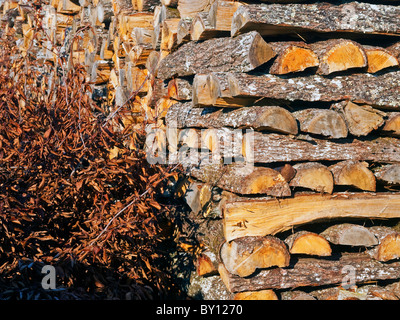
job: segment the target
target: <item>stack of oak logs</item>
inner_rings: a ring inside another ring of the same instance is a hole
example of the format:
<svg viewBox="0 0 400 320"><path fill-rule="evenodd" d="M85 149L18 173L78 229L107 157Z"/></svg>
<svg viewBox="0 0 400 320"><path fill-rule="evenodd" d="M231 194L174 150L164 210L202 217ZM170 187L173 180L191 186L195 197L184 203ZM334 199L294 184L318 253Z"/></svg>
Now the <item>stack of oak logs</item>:
<svg viewBox="0 0 400 320"><path fill-rule="evenodd" d="M165 119L167 128L177 128L178 160L187 165L190 178L185 186L185 198L192 211L198 237L205 247L197 259L197 273L193 293L206 298L271 299L399 299L400 235L395 226L400 216L400 112L399 27L396 17L400 14L400 6L393 0L390 5L349 2L340 4L316 3L257 3L215 1L210 8L178 23L175 50L162 58L157 69L157 78L163 80L168 90L167 98L180 101L169 106ZM222 293L220 278L228 291ZM219 293L209 293L214 287Z"/></svg>
<svg viewBox="0 0 400 320"><path fill-rule="evenodd" d="M188 177L176 184L176 194L183 196L191 209L190 216L203 249L196 259L197 271L188 290L191 296L206 299L398 299L400 295L400 235L395 227L400 217L400 71L399 67L400 51L400 1L388 1L384 4L349 2L339 4L295 1L260 1L246 2L211 0L52 0L42 6L43 25L48 35L48 48L39 48L37 56L67 69L80 62L86 66L94 86L93 97L115 112L125 112L124 126L139 124L147 119L155 121L160 128L175 128L175 145L169 146L169 153L179 153L177 158L188 170ZM35 28L34 11L29 1L1 0L3 34L11 29L22 36L18 46L23 53L32 54ZM129 100L131 109L124 108Z"/></svg>

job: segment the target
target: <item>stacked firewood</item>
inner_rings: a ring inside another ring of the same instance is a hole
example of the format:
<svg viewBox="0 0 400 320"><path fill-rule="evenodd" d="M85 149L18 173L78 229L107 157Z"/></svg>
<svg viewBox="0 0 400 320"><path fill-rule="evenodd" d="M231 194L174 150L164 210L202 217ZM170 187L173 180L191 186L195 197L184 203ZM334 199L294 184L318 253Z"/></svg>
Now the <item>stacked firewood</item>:
<svg viewBox="0 0 400 320"><path fill-rule="evenodd" d="M207 298L266 299L399 299L400 261L400 234L396 226L400 213L400 102L398 93L400 86L399 0L383 4L350 2L336 3L293 3L302 1L263 1L255 3L215 0L58 0L51 0L42 13L50 44L42 52L43 59L61 64L60 57L67 55L67 67L80 62L87 67L94 87L106 104L114 106L116 112L126 112L126 122L140 123L146 119L155 120L160 128L173 128L176 132L167 151L188 169L187 179L176 184L176 195L184 197L192 212L191 217L196 224L195 232L204 249L196 256L197 281L208 286L191 295ZM20 51L30 53L34 27L32 9L22 1L5 0L3 4L3 24L21 34ZM219 295L210 293L210 287L221 291ZM130 109L123 108L129 100Z"/></svg>
<svg viewBox="0 0 400 320"><path fill-rule="evenodd" d="M215 0L211 6L189 17L181 15L172 52L162 57L157 70L157 78L163 80L170 99L179 101L170 105L165 118L166 128L176 128L176 146L168 151L178 153L178 159L188 167L188 180L178 187L192 211L197 234L205 249L197 256L197 284L204 284L205 289L196 291L205 298L216 298L209 291L210 286L220 291L219 297L242 299L399 299L397 279L400 279L400 234L396 225L400 216L400 120L398 92L400 88L398 28L397 18L400 8L394 0L392 5L348 2L339 5L323 3L303 4L284 3L254 4ZM346 287L348 270L353 270L350 284ZM221 294L220 279L228 290Z"/></svg>

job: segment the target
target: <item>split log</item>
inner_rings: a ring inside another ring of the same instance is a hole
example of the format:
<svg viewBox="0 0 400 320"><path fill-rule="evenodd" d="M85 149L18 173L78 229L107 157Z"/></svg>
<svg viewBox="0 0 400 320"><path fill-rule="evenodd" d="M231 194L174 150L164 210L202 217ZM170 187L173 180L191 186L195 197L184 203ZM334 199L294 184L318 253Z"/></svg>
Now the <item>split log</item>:
<svg viewBox="0 0 400 320"><path fill-rule="evenodd" d="M397 19L400 14L400 8L396 6L352 2L339 5L325 3L303 4L273 4L269 5L259 4L240 6L233 16L231 34L233 36L253 30L258 30L263 36L267 36L280 34L312 32L324 33L329 32L349 32L362 35L369 34L397 35L400 31Z"/></svg>
<svg viewBox="0 0 400 320"><path fill-rule="evenodd" d="M304 132L320 135L336 139L341 138L346 138L348 133L348 129L344 120L340 114L334 110L309 108L310 109L304 109L293 113L294 117L299 121L300 125L300 130Z"/></svg>
<svg viewBox="0 0 400 320"><path fill-rule="evenodd" d="M380 47L374 46L364 46L364 50L367 56L368 63L368 67L367 71L370 73L375 73L379 71L383 70L387 68L399 66L399 62L395 55L388 50Z"/></svg>
<svg viewBox="0 0 400 320"><path fill-rule="evenodd" d="M179 0L177 8L178 8L180 15L183 18L194 18L197 13L202 12L208 12L214 0Z"/></svg>
<svg viewBox="0 0 400 320"><path fill-rule="evenodd" d="M274 134L267 134L255 131L247 133L243 136L242 153L245 158L251 158L254 162L259 163L289 162L298 161L333 161L352 160L394 163L400 162L400 147L396 138L380 138L362 141L354 139L350 140L344 140L340 143L307 137L302 140L282 135Z"/></svg>
<svg viewBox="0 0 400 320"><path fill-rule="evenodd" d="M196 259L195 265L196 267L197 274L200 276L207 276L214 275L218 273L218 262L217 258L213 252L209 251L205 251L200 254Z"/></svg>
<svg viewBox="0 0 400 320"><path fill-rule="evenodd" d="M156 6L160 6L161 5L161 1L159 0L132 0L132 3L134 3L134 9L138 10L140 12L153 12Z"/></svg>
<svg viewBox="0 0 400 320"><path fill-rule="evenodd" d="M231 31L232 18L237 9L243 4L241 2L233 1L215 1L211 7L208 14L208 19L210 23L216 30L227 31Z"/></svg>
<svg viewBox="0 0 400 320"><path fill-rule="evenodd" d="M296 170L289 164L284 164L286 165L276 168L275 168L284 178L288 183L294 178L296 174Z"/></svg>
<svg viewBox="0 0 400 320"><path fill-rule="evenodd" d="M386 165L374 170L374 174L378 182L387 186L400 186L400 165L398 164L392 164L390 165Z"/></svg>
<svg viewBox="0 0 400 320"><path fill-rule="evenodd" d="M310 46L303 42L269 42L273 49L277 54L277 56L268 73L279 75L304 71L306 69L319 66L319 61L318 56L311 50Z"/></svg>
<svg viewBox="0 0 400 320"><path fill-rule="evenodd" d="M367 105L358 105L350 101L345 101L333 105L333 108L338 110L342 114L345 119L349 132L353 135L358 137L361 136L366 136L374 130L376 130L385 123L384 118L383 118L386 114Z"/></svg>
<svg viewBox="0 0 400 320"><path fill-rule="evenodd" d="M279 300L277 296L273 290L260 290L258 291L250 291L242 292L235 294L234 299L235 300Z"/></svg>
<svg viewBox="0 0 400 320"><path fill-rule="evenodd" d="M279 172L270 168L262 167L256 167L246 164L232 164L230 165L213 165L201 166L197 168L192 168L190 174L195 178L208 184L213 185L225 190L243 195L258 194L264 194L279 197L291 196L291 192L288 184Z"/></svg>
<svg viewBox="0 0 400 320"><path fill-rule="evenodd" d="M364 283L369 281L398 279L400 276L400 262L382 263L370 257L366 254L354 253L349 254L344 254L339 258L334 260L332 259L300 258L292 265L288 268L275 268L266 270L262 270L251 278L243 278L230 273L220 264L219 269L220 275L226 286L232 292L237 292L261 290L272 289L285 289L312 286L319 286L337 284L341 284L346 273L343 270L350 267L354 272L356 283Z"/></svg>
<svg viewBox="0 0 400 320"><path fill-rule="evenodd" d="M369 231L373 233L379 240L379 245L372 249L368 252L372 257L379 261L385 262L388 261L400 258L400 233L388 227L376 226L369 228Z"/></svg>
<svg viewBox="0 0 400 320"><path fill-rule="evenodd" d="M177 30L180 19L178 18L175 18L171 19L167 19L162 22L161 39L161 41L160 46L161 50L165 50L170 51L174 50L177 46ZM153 44L153 49L154 47L154 42Z"/></svg>
<svg viewBox="0 0 400 320"><path fill-rule="evenodd" d="M201 12L196 15L193 19L191 29L191 40L195 41L199 41L206 40L219 37L225 37L229 36L229 31L219 30L213 25L210 22L208 18L209 15L208 12Z"/></svg>
<svg viewBox="0 0 400 320"><path fill-rule="evenodd" d="M232 274L242 277L247 277L253 274L257 269L261 269L273 267L286 267L289 265L290 255L284 243L276 237L267 236L265 237L245 237L233 240L232 242L225 242L221 247L220 254L220 258L226 269Z"/></svg>
<svg viewBox="0 0 400 320"><path fill-rule="evenodd" d="M328 220L338 218L368 218L375 219L396 218L400 218L400 196L395 193L337 193L332 195L309 194L297 195L293 198L286 198L277 200L272 198L263 200L251 199L242 200L238 197L227 200L223 206L225 239L229 241L242 236L262 236L276 233L287 230L293 227L315 221Z"/></svg>
<svg viewBox="0 0 400 320"><path fill-rule="evenodd" d="M191 182L186 189L184 197L185 201L193 212L197 214L202 210L211 199L211 185L197 182Z"/></svg>
<svg viewBox="0 0 400 320"><path fill-rule="evenodd" d="M322 236L330 242L337 245L360 246L369 247L377 245L379 243L377 237L368 229L360 225L353 224L347 223L335 225L329 227L320 234Z"/></svg>
<svg viewBox="0 0 400 320"><path fill-rule="evenodd" d="M169 81L168 86L168 96L173 99L180 101L187 101L192 99L192 81L180 78L176 78ZM184 105L182 104L176 104L174 109L169 109L168 114L173 113L173 110L176 110L177 107L181 108L181 111L184 112Z"/></svg>
<svg viewBox="0 0 400 320"><path fill-rule="evenodd" d="M359 44L353 41L345 39L332 39L323 41L311 44L311 48L317 55L319 59L319 67L316 73L326 75L336 72L343 71L355 68L363 68L367 66L367 56L362 46Z"/></svg>
<svg viewBox="0 0 400 320"><path fill-rule="evenodd" d="M224 127L239 128L252 128L256 130L265 130L287 134L298 134L298 129L297 124L295 119L289 111L281 107L275 106L258 106L241 108L232 110L211 108L194 108L190 102L183 104L177 104L170 108L167 115L166 123L171 125L175 124L179 128L220 128Z"/></svg>
<svg viewBox="0 0 400 320"><path fill-rule="evenodd" d="M376 180L374 174L368 168L369 164L366 162L347 160L336 164L329 167L333 175L335 185L347 186L351 186L361 190L368 191L376 192Z"/></svg>
<svg viewBox="0 0 400 320"><path fill-rule="evenodd" d="M290 254L301 254L321 256L330 256L332 252L329 242L322 236L312 232L304 231L300 231L291 235L285 239L285 242L288 246Z"/></svg>
<svg viewBox="0 0 400 320"><path fill-rule="evenodd" d="M376 76L369 74L356 74L345 76L339 76L332 78L328 78L317 75L285 79L272 75L265 74L260 76L241 73L233 73L228 76L229 86L232 97L242 96L240 97L258 98L262 97L274 99L280 99L290 101L317 101L334 102L342 100L350 100L354 102L382 107L393 108L398 108L400 101L399 97L397 93L400 89L400 71L398 71Z"/></svg>
<svg viewBox="0 0 400 320"><path fill-rule="evenodd" d="M178 6L179 2L179 0L161 0L161 3L165 6L172 7L176 8Z"/></svg>
<svg viewBox="0 0 400 320"><path fill-rule="evenodd" d="M192 18L187 19L189 18L183 19L181 18L177 28L177 43L178 45L183 44L189 41L190 41L191 37L190 35L190 31L192 23Z"/></svg>
<svg viewBox="0 0 400 320"><path fill-rule="evenodd" d="M294 171L295 169L295 174L293 178L290 182L290 187L300 187L309 189L314 190L321 193L327 193L332 194L334 186L334 182L332 174L330 170L325 166L317 162L307 162L305 163L300 163L293 166Z"/></svg>
<svg viewBox="0 0 400 320"><path fill-rule="evenodd" d="M221 38L208 40L201 43L191 42L182 46L176 51L161 61L158 72L158 76L163 80L177 76L184 76L193 75L199 73L236 71L245 72L250 71L268 61L276 55L272 49L262 38L257 32L251 32L234 38Z"/></svg>
<svg viewBox="0 0 400 320"><path fill-rule="evenodd" d="M382 129L383 132L390 135L396 136L400 136L400 113L398 112L391 112L393 113L389 113L389 117L386 121L384 126Z"/></svg>

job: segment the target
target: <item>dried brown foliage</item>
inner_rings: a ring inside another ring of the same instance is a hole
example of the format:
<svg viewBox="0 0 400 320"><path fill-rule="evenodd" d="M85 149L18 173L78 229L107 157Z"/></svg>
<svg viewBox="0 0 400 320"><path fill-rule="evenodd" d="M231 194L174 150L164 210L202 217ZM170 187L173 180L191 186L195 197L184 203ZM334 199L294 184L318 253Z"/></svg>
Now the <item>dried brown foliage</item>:
<svg viewBox="0 0 400 320"><path fill-rule="evenodd" d="M35 60L28 55L23 57L17 52L13 38L0 42L0 260L0 298L44 299L113 298L151 299L169 296L173 287L168 269L163 269L168 263L167 248L173 244L171 233L166 226L172 226L173 218L168 205L158 200L167 178L175 174L167 167L149 165L142 149L144 132L126 126L116 132L116 123L122 123L116 114L112 121L105 121L107 114L92 101L87 93L91 91L84 68L78 65L67 71L59 69L64 62L61 57L59 66ZM58 291L46 291L41 288L41 267L47 263L56 267ZM118 147L118 157L112 158L109 151Z"/></svg>

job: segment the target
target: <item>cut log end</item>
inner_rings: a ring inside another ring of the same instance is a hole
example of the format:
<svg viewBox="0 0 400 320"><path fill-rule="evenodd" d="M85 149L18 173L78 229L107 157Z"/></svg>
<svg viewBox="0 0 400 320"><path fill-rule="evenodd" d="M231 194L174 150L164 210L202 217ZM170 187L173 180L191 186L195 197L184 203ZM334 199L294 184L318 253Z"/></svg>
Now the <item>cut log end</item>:
<svg viewBox="0 0 400 320"><path fill-rule="evenodd" d="M345 224L334 225L328 228L320 234L330 242L337 245L361 246L368 247L374 246L378 244L378 240L374 234L366 228L360 225L353 224L347 223L343 223Z"/></svg>
<svg viewBox="0 0 400 320"><path fill-rule="evenodd" d="M285 241L288 245L290 254L301 254L321 256L329 256L332 254L332 250L330 244L325 238L320 235L310 232L302 231L292 235L288 237Z"/></svg>
<svg viewBox="0 0 400 320"><path fill-rule="evenodd" d="M294 168L296 170L296 174L290 182L290 186L295 187L300 187L309 189L317 191L323 193L327 193L331 194L333 192L334 184L332 173L330 171L327 167L319 163L309 162L295 165Z"/></svg>
<svg viewBox="0 0 400 320"><path fill-rule="evenodd" d="M270 73L279 75L303 71L309 68L316 67L320 64L317 56L311 49L300 47L295 45L291 45L277 58L273 64L270 69Z"/></svg>
<svg viewBox="0 0 400 320"><path fill-rule="evenodd" d="M364 47L367 57L368 63L368 67L367 71L370 73L375 73L379 71L387 68L394 67L399 65L399 62L395 56L388 51L382 48L376 47Z"/></svg>
<svg viewBox="0 0 400 320"><path fill-rule="evenodd" d="M249 60L252 67L255 68L262 65L270 60L274 57L276 56L276 54L270 45L264 41L264 39L259 35L261 34L256 33L250 49L249 52Z"/></svg>
<svg viewBox="0 0 400 320"><path fill-rule="evenodd" d="M243 277L249 276L259 269L269 268L274 266L281 267L285 267L289 265L290 255L284 243L277 238L270 236L264 237L247 237L235 239L231 242L225 242L221 247L220 254L221 260L228 271L233 274Z"/></svg>
<svg viewBox="0 0 400 320"><path fill-rule="evenodd" d="M359 161L350 161L344 161L329 167L332 172L334 177L334 181L336 185L351 186L361 190L376 192L376 179L373 173L368 168L368 163Z"/></svg>

